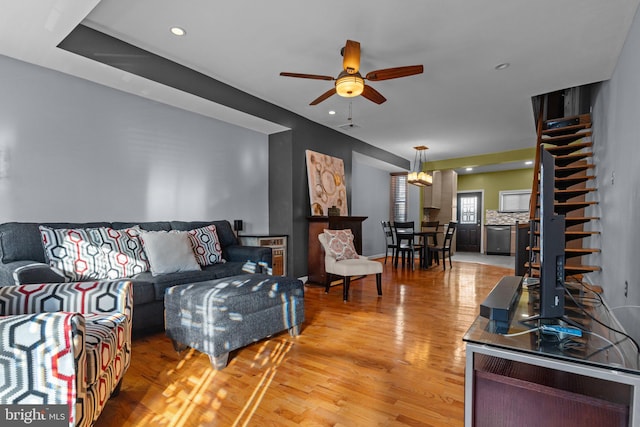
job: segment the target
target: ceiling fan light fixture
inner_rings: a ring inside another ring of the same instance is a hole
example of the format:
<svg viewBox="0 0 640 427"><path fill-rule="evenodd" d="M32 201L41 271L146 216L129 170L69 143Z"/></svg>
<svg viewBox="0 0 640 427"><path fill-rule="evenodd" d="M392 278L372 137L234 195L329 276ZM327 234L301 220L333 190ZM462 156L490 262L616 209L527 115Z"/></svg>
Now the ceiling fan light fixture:
<svg viewBox="0 0 640 427"><path fill-rule="evenodd" d="M353 74L348 74L343 71L336 81L335 86L337 94L343 97L353 97L358 96L363 93L364 87L364 80L359 73Z"/></svg>

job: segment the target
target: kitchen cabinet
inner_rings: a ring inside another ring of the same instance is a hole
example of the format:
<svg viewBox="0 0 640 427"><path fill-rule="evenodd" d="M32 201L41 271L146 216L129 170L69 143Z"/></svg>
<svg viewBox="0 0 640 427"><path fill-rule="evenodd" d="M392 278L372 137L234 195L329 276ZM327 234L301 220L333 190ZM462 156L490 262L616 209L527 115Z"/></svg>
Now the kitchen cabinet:
<svg viewBox="0 0 640 427"><path fill-rule="evenodd" d="M433 171L433 188L430 192L426 192L427 186L423 194L423 221L439 221L441 233L439 232L438 241L442 243L442 234L446 229L446 225L451 221L457 221L457 173L453 170ZM438 207L428 206L430 204L435 204L434 200L437 195L438 201ZM454 239L454 251L455 249L455 237Z"/></svg>
<svg viewBox="0 0 640 427"><path fill-rule="evenodd" d="M442 171L433 171L432 175L433 179L432 185L424 187L423 192L423 207L430 209L438 209L441 207L442 189Z"/></svg>

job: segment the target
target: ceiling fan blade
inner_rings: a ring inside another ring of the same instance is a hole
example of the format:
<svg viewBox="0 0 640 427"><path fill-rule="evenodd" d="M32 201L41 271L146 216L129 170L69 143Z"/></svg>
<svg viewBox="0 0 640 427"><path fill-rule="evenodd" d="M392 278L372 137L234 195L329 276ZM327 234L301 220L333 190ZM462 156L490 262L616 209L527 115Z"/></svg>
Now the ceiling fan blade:
<svg viewBox="0 0 640 427"><path fill-rule="evenodd" d="M371 87L372 86L365 85L363 91L361 95L367 99L377 104L381 104L385 102L386 100L387 99L376 90Z"/></svg>
<svg viewBox="0 0 640 427"><path fill-rule="evenodd" d="M366 79L372 81L378 81L399 78L418 74L423 73L423 65L414 65L412 66L408 66L391 68L373 71L368 73L365 78Z"/></svg>
<svg viewBox="0 0 640 427"><path fill-rule="evenodd" d="M316 105L325 100L336 93L336 91L335 87L334 87L323 94L311 102L310 105Z"/></svg>
<svg viewBox="0 0 640 427"><path fill-rule="evenodd" d="M334 80L334 77L321 75L310 74L294 73L286 72L282 72L281 71L280 76L292 77L301 78L313 79L322 80Z"/></svg>
<svg viewBox="0 0 640 427"><path fill-rule="evenodd" d="M356 41L347 40L345 46L343 50L343 69L349 74L354 74L359 71L360 61L360 43Z"/></svg>

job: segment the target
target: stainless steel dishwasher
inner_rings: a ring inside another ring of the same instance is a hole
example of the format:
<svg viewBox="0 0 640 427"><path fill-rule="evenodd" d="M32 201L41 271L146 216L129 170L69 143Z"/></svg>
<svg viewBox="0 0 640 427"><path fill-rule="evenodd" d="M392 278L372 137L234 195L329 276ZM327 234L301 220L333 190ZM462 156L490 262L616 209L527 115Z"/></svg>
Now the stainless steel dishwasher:
<svg viewBox="0 0 640 427"><path fill-rule="evenodd" d="M486 225L487 237L487 246L486 253L489 255L510 255L511 237L511 226L507 225Z"/></svg>

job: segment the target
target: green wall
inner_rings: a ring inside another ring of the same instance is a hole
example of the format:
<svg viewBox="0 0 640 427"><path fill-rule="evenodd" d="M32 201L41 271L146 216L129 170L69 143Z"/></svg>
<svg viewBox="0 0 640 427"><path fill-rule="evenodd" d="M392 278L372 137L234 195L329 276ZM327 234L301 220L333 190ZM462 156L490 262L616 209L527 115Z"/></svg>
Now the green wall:
<svg viewBox="0 0 640 427"><path fill-rule="evenodd" d="M533 173L533 169L529 168L496 172L473 174L464 174L458 175L458 191L484 190L484 210L490 209L495 210L499 210L499 192L506 190L523 190L532 188Z"/></svg>

